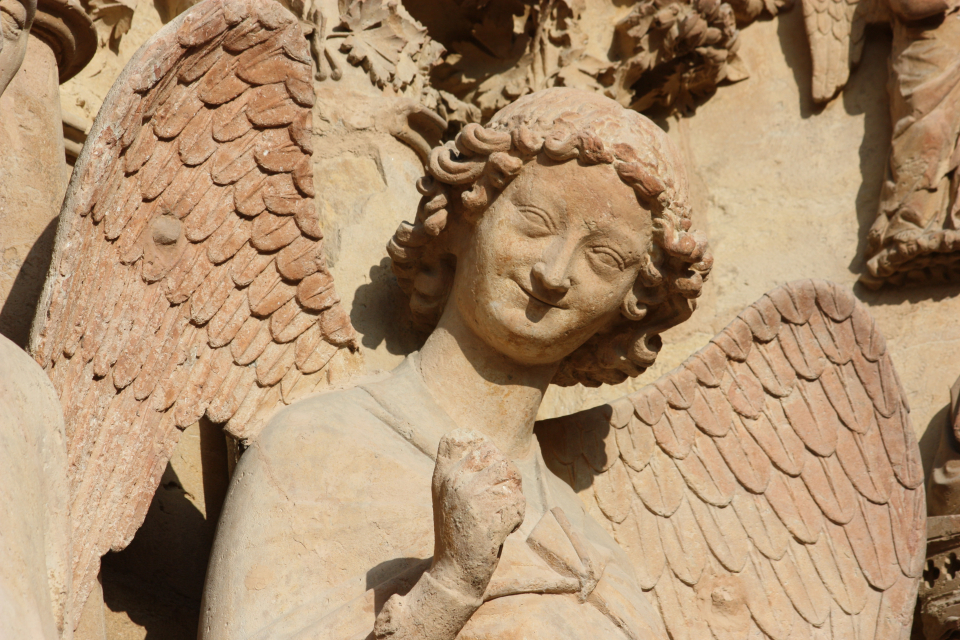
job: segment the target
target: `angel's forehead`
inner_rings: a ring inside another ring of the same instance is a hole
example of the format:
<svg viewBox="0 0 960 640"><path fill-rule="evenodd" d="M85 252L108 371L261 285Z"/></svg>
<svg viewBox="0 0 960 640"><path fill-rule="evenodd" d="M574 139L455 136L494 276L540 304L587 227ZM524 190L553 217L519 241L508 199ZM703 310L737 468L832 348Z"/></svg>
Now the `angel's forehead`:
<svg viewBox="0 0 960 640"><path fill-rule="evenodd" d="M574 160L562 163L528 162L508 188L508 198L516 205L532 205L562 216L575 214L586 223L608 227L618 226L636 230L647 225L650 213L641 205L632 188L622 181L611 165L583 165Z"/></svg>

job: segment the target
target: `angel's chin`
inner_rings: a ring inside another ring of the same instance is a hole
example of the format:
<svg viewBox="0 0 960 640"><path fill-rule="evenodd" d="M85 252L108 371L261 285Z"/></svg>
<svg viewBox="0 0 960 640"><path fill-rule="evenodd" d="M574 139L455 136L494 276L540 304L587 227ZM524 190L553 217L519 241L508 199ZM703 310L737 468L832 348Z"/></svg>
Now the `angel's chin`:
<svg viewBox="0 0 960 640"><path fill-rule="evenodd" d="M526 309L505 309L501 307L492 313L480 323L484 340L502 354L515 361L531 365L547 365L559 362L579 346L581 341L573 340L573 333L563 320L561 310L553 308L543 317L532 319Z"/></svg>

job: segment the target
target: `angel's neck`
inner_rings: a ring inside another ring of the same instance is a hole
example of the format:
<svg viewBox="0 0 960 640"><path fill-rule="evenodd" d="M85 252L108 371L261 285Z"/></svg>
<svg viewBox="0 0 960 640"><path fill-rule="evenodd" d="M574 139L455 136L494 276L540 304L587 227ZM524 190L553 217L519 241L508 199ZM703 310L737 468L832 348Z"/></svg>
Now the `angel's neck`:
<svg viewBox="0 0 960 640"><path fill-rule="evenodd" d="M427 340L420 354L421 375L432 396L458 427L477 431L489 437L510 458L522 458L529 455L536 415L546 389L556 370L556 365L538 366L525 365L510 360L488 345L463 323L457 312L444 314L438 326Z"/></svg>

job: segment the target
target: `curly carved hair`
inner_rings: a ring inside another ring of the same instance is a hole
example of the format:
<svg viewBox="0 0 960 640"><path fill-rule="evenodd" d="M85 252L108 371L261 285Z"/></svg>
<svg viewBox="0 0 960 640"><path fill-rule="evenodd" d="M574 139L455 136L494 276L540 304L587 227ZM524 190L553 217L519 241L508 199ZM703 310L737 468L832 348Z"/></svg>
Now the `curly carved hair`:
<svg viewBox="0 0 960 640"><path fill-rule="evenodd" d="M386 246L399 284L408 296L415 321L429 330L437 325L451 288L456 264L445 245L443 232L452 216L479 217L527 163L541 156L556 162L577 161L582 165L611 164L623 182L635 190L639 203L650 210L653 224L652 241L634 286L622 303L620 319L578 348L562 362L552 382L562 386L616 384L651 367L660 348L659 333L689 318L713 263L704 235L691 229L686 175L678 152L662 130L645 117L597 94L568 88L553 88L524 96L497 113L486 127L470 123L458 134L455 140L432 150L426 175L417 182L422 197L414 224L403 222Z"/></svg>

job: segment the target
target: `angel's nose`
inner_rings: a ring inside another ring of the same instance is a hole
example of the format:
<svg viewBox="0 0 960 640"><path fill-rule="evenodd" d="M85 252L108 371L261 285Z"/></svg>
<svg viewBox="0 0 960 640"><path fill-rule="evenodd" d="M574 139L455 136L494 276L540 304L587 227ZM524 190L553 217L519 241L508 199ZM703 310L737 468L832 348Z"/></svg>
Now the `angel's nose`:
<svg viewBox="0 0 960 640"><path fill-rule="evenodd" d="M545 253L532 269L533 278L546 289L563 295L571 288L573 283L569 272L573 256L572 247L563 246L567 243L554 243Z"/></svg>

